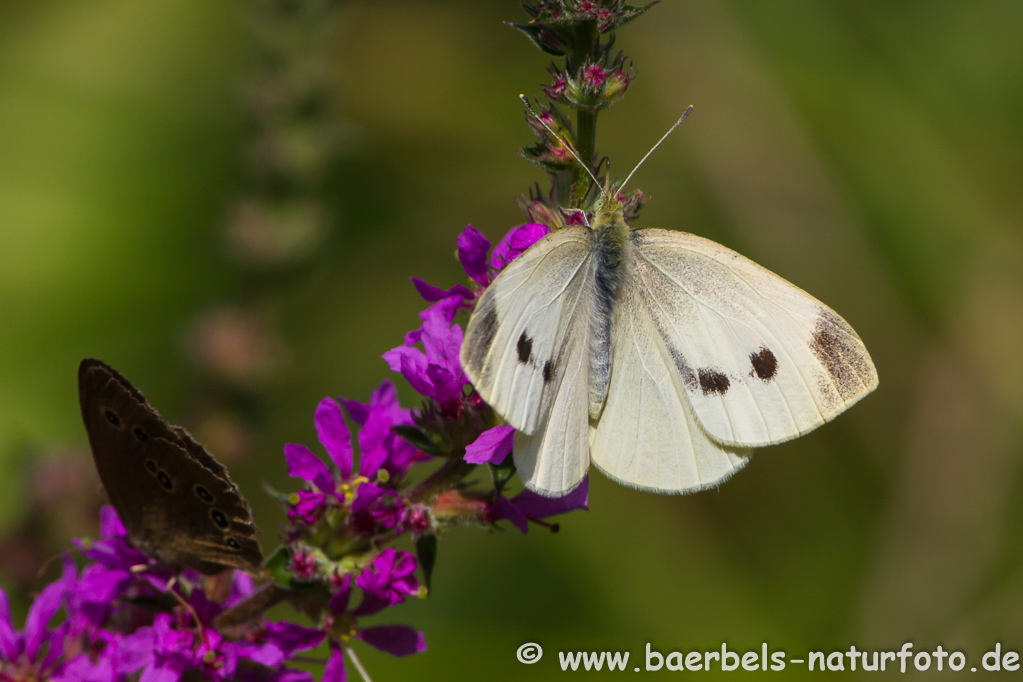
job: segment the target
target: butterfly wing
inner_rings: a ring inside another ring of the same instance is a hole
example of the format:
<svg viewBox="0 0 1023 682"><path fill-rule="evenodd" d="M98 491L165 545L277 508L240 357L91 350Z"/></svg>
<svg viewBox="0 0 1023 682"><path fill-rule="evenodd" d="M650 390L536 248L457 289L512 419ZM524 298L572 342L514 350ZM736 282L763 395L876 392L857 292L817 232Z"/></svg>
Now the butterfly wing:
<svg viewBox="0 0 1023 682"><path fill-rule="evenodd" d="M513 455L519 477L527 488L544 495L562 496L579 485L588 471L590 459L588 438L589 360L590 306L584 301L575 306L563 348L556 357L555 368L548 392L550 396L536 431L530 436L518 430L515 437Z"/></svg>
<svg viewBox="0 0 1023 682"><path fill-rule="evenodd" d="M749 453L716 443L700 428L681 379L643 301L638 280L626 278L616 306L614 319L615 343L612 359L611 380L603 410L591 429L591 457L594 465L609 477L626 485L661 493L675 493L695 491L721 483L746 464Z"/></svg>
<svg viewBox="0 0 1023 682"><path fill-rule="evenodd" d="M587 321L581 316L592 302L593 259L593 238L588 227L570 226L555 230L536 243L504 269L483 293L467 326L461 352L461 364L478 392L508 423L527 435L534 434L548 418L557 392L566 385L563 379L568 363L578 361L579 343L585 348ZM587 381L585 371L577 380L583 384Z"/></svg>
<svg viewBox="0 0 1023 682"><path fill-rule="evenodd" d="M87 358L79 367L79 394L82 413L97 469L107 494L134 544L166 563L192 567L209 574L230 567L253 569L263 562L249 506L228 476L226 469L181 428L167 423L128 380L103 362Z"/></svg>
<svg viewBox="0 0 1023 682"><path fill-rule="evenodd" d="M687 233L656 229L642 229L631 232L631 259L626 273L660 338L703 430L720 443L741 447L755 447L778 443L799 436L836 416L878 386L877 372L862 342L850 326L832 310L797 287L724 246Z"/></svg>

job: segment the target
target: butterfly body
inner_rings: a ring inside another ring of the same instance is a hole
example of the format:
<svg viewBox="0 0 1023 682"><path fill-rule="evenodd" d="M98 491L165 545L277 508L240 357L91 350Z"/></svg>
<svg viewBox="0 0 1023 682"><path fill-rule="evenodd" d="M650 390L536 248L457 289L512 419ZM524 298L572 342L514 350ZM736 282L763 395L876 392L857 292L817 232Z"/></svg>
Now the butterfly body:
<svg viewBox="0 0 1023 682"><path fill-rule="evenodd" d="M86 359L81 362L78 373L80 406L100 479L133 544L165 564L190 567L205 573L214 573L230 567L254 570L263 561L249 507L224 467L181 427L169 424L146 400L144 395L117 371L97 359Z"/></svg>
<svg viewBox="0 0 1023 682"><path fill-rule="evenodd" d="M621 204L611 197L598 206L592 226L565 226L546 235L500 273L481 297L467 327L461 357L467 375L485 400L518 431L513 456L526 487L551 495L565 494L581 481L591 462L614 480L657 492L687 492L718 484L746 464L750 449L795 438L834 417L876 386L876 371L859 337L842 318L808 294L724 246L687 233L651 228L632 229L624 219Z"/></svg>

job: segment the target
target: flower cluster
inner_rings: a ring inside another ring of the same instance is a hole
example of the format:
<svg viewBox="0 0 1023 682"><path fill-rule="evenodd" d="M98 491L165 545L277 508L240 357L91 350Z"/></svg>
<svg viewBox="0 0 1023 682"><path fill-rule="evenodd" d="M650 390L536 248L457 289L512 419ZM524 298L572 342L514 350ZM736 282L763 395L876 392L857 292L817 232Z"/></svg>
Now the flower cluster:
<svg viewBox="0 0 1023 682"><path fill-rule="evenodd" d="M101 539L77 543L88 561L79 575L71 558L65 555L62 575L39 593L28 614L23 632L13 628L5 594L0 589L0 680L111 681L137 679L177 682L189 671L196 671L206 680L312 681L312 675L286 665L297 653L317 647L325 638L325 630L284 622L251 622L241 637L217 628L217 617L253 593L253 580L245 573L232 571L210 579L190 570L177 571L161 565L130 545L124 528L113 509L106 506L101 513ZM66 616L57 626L50 625L62 608Z"/></svg>
<svg viewBox="0 0 1023 682"><path fill-rule="evenodd" d="M281 543L256 577L231 569L213 577L161 564L132 545L114 510L102 510L100 539L76 543L86 562L80 570L65 556L61 576L39 593L20 632L12 623L5 592L0 589L0 679L5 681L174 682L181 679L236 680L243 682L303 682L314 677L296 666L302 653L327 644L321 680L346 681L346 658L366 677L351 646L355 640L400 657L426 650L424 634L407 625L366 623L408 599L427 597L441 535L454 526L467 525L492 530L506 523L526 533L531 523L557 530L546 518L587 507L587 481L562 498L546 498L526 490L508 493L513 469L514 428L502 422L470 383L459 362L464 330L455 320L471 308L504 268L552 229L586 223L590 181L579 164L594 162L597 112L623 96L633 76L624 55L612 53L613 40L600 37L647 11L619 0L547 0L525 7L533 21L515 26L548 53L567 56L563 68L551 67L552 82L543 88L548 104L529 122L540 143L521 152L552 175L552 189L545 195L538 189L521 203L532 221L511 230L496 246L470 225L457 237L457 254L469 282L442 289L414 277L412 284L426 303L418 326L382 358L422 397L418 408L401 407L394 384L385 379L366 402L326 397L315 408L314 423L326 460L304 445L288 443L283 450L289 474L303 482L301 490L277 496L288 516ZM306 624L265 620L264 611L286 599ZM630 197L618 196L632 218L647 198L638 191ZM575 125L557 106L574 110Z"/></svg>
<svg viewBox="0 0 1023 682"><path fill-rule="evenodd" d="M524 33L539 49L556 56L561 56L571 51L575 38L574 33L580 25L592 24L599 33L611 32L645 13L657 0L641 7L629 5L623 0L543 0L534 4L524 3L523 7L532 20L527 23L510 24Z"/></svg>
<svg viewBox="0 0 1023 682"><path fill-rule="evenodd" d="M137 678L167 682L188 679L300 682L313 676L288 664L299 654L328 642L323 680L346 680L345 660L354 639L399 657L426 650L424 634L405 624L364 625L362 621L408 599L425 597L440 534L453 525L493 526L503 520L527 533L530 521L550 527L543 519L586 506L586 484L561 499L545 498L528 491L506 496L514 429L502 424L472 388L458 362L463 330L454 320L459 310L470 308L500 270L549 231L543 224L526 224L512 230L496 247L470 225L458 238L458 255L471 283L442 290L417 279L414 284L428 304L420 316L422 324L383 357L424 397L420 409L401 408L394 385L385 380L366 402L325 397L315 409L314 424L329 465L306 446L288 443L283 450L289 473L305 482L302 489L280 498L289 516L282 547L269 558L258 585L247 573L231 570L212 577L163 565L132 545L114 509L103 507L99 539L75 542L87 562L80 573L68 556L61 577L42 591L31 608L23 632L12 626L5 593L0 590L0 680L88 680L117 682ZM291 601L312 625L265 621L261 612L283 598ZM464 480L484 463L491 469L492 486L480 490ZM406 535L414 541L418 556L393 546ZM431 475L417 476L417 465L439 463ZM358 463L356 450L349 424L357 428ZM50 625L62 608L66 617L56 625Z"/></svg>
<svg viewBox="0 0 1023 682"><path fill-rule="evenodd" d="M327 667L331 671L344 664L340 649L354 637L396 655L408 655L426 648L422 634L403 624L363 628L359 621L412 598L425 598L436 553L438 535L455 524L491 527L503 519L527 533L529 521L549 526L543 519L586 506L586 484L562 499L545 498L527 490L509 498L503 491L514 469L510 457L515 429L502 423L470 384L458 360L464 331L455 321L459 311L470 308L499 271L549 231L544 224L525 224L510 231L495 248L480 232L468 226L457 239L458 256L471 284L442 289L413 277L413 285L428 304L420 314L421 326L407 333L403 343L382 357L423 397L421 407L410 411L399 404L394 384L385 380L366 402L325 397L316 408L314 419L317 435L330 465L302 444L284 446L289 473L305 482L303 489L282 497L289 519L284 550L268 561L279 583L293 590L309 592L318 587L330 594L326 607L313 615L329 624L325 631L335 650ZM490 466L493 486L481 490L464 481L482 464ZM417 555L392 546L406 535L415 543ZM350 424L357 428L358 467ZM420 462L434 473L417 477ZM362 594L357 606L350 607L355 589Z"/></svg>
<svg viewBox="0 0 1023 682"><path fill-rule="evenodd" d="M574 67L559 68L553 65L548 69L552 79L551 83L542 87L548 100L569 106L574 109L583 109L596 110L614 104L624 96L634 76L634 72L622 53L614 54L610 51L614 41L602 46L599 57L594 61L587 60Z"/></svg>

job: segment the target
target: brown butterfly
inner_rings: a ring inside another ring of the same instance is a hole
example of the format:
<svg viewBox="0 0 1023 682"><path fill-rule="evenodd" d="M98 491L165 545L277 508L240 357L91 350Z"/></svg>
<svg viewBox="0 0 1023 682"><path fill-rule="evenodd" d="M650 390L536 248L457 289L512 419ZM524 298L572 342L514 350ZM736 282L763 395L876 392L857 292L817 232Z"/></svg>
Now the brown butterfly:
<svg viewBox="0 0 1023 682"><path fill-rule="evenodd" d="M78 373L80 406L98 473L109 498L135 546L161 561L172 566L189 567L211 575L227 568L257 570L263 559L249 505L222 465L181 427L169 424L125 377L102 361L87 358L81 362Z"/></svg>

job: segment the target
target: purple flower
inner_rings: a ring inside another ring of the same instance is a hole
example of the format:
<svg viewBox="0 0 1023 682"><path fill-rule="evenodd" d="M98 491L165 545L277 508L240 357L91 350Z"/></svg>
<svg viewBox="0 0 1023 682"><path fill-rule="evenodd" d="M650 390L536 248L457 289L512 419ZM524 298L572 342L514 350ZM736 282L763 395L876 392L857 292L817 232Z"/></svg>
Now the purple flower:
<svg viewBox="0 0 1023 682"><path fill-rule="evenodd" d="M409 595L418 594L419 586L413 574L417 567L416 559L409 553L388 547L378 555L370 566L363 570L356 579L356 585L366 593L364 601L355 612L359 615L367 615L378 612L382 608L400 603Z"/></svg>
<svg viewBox="0 0 1023 682"><path fill-rule="evenodd" d="M420 314L423 323L420 329L410 333L406 338L406 343L387 352L382 356L393 370L402 374L415 390L424 396L435 400L445 409L453 409L463 398L462 386L468 382L460 366L459 355L463 337L462 327L453 323L437 305L429 307ZM421 342L423 351L414 346Z"/></svg>
<svg viewBox="0 0 1023 682"><path fill-rule="evenodd" d="M341 629L350 628L345 636L346 639L353 636L361 639L371 646L396 656L405 656L427 650L424 634L406 625L385 625L360 629L355 626L355 618L359 615L369 615L361 612L362 604L351 614L347 613L352 587L352 577L349 573L343 580L339 590L329 599L328 610L332 616L325 625L335 638L338 623L344 624ZM324 682L344 682L347 678L342 647L336 639L331 640L331 654L325 666L323 677ZM386 560L381 564L385 571L391 571L395 565L394 560ZM393 559L395 550L389 548L374 561L374 568L383 555L389 551ZM368 578L375 585L380 582L378 578ZM403 564L404 557L397 559L397 564ZM373 597L378 603L384 600ZM400 583L405 578L398 578ZM387 605L384 601L382 608Z"/></svg>
<svg viewBox="0 0 1023 682"><path fill-rule="evenodd" d="M418 451L406 441L392 431L393 427L413 424L411 411L400 407L393 382L386 380L372 393L368 403L340 398L350 417L361 427L358 438L361 452L359 474L368 479L375 477L390 487L395 486L413 463L427 459L426 455ZM370 488L366 488L366 495L376 494ZM381 470L386 471L386 475L381 476ZM359 493L363 494L361 487Z"/></svg>
<svg viewBox="0 0 1023 682"><path fill-rule="evenodd" d="M607 78L607 71L599 65L595 64L585 68L583 75L583 82L590 87L595 89L601 87Z"/></svg>
<svg viewBox="0 0 1023 682"><path fill-rule="evenodd" d="M384 489L368 480L374 476L383 481L400 478L419 454L413 447L392 432L393 425L411 423L411 416L399 406L392 386L386 383L376 391L369 405L342 399L356 422L361 423L359 438L361 452L359 477L353 477L353 456L350 433L345 423L340 405L332 398L324 398L317 407L315 421L318 437L339 472L337 478L322 460L304 445L291 444L285 445L285 455L290 475L310 482L315 490L299 491L289 497L289 520L312 527L318 522L327 506L348 500L355 512L361 512L385 495L393 497L393 491Z"/></svg>
<svg viewBox="0 0 1023 682"><path fill-rule="evenodd" d="M114 670L122 675L142 671L141 681L176 682L187 670L201 670L205 680L234 680L239 660L246 660L264 667L277 679L290 672L284 666L296 653L314 648L324 639L324 631L285 622L269 622L249 630L246 638L236 641L227 640L199 614L204 626L200 633L187 630L168 613L157 613L151 626L138 628L135 632L123 638L117 648ZM192 625L189 618L182 622Z"/></svg>
<svg viewBox="0 0 1023 682"><path fill-rule="evenodd" d="M291 504L287 512L289 520L295 523L301 523L307 526L315 525L319 521L326 506L327 498L324 494L308 490L299 490L291 495L289 500Z"/></svg>
<svg viewBox="0 0 1023 682"><path fill-rule="evenodd" d="M306 627L286 622L267 622L258 632L251 634L249 640L225 643L222 647L232 649L234 656L249 660L271 669L278 669L299 652L312 649L319 645L325 637L325 633L320 629Z"/></svg>
<svg viewBox="0 0 1023 682"><path fill-rule="evenodd" d="M73 541L86 557L109 569L128 571L138 566L153 564L154 560L131 545L128 539L127 532L112 506L104 505L100 511L100 539L88 543L78 540Z"/></svg>
<svg viewBox="0 0 1023 682"><path fill-rule="evenodd" d="M299 580L310 580L316 575L317 567L314 557L309 552L298 550L293 553L291 560L291 570Z"/></svg>
<svg viewBox="0 0 1023 682"><path fill-rule="evenodd" d="M499 464L512 452L515 428L509 425L500 425L484 431L474 442L466 447L464 461L474 464L481 464L486 463Z"/></svg>
<svg viewBox="0 0 1023 682"><path fill-rule="evenodd" d="M353 456L350 434L344 421L340 406L334 399L327 397L318 404L314 417L318 438L339 471L342 480L348 479L351 473ZM304 445L288 444L285 448L285 456L291 476L303 479L313 484L321 493L336 496L338 492L334 477L326 465Z"/></svg>
<svg viewBox="0 0 1023 682"><path fill-rule="evenodd" d="M75 587L76 579L75 565L69 556L65 556L62 576L47 586L38 595L29 610L24 630L20 632L13 628L6 593L0 588L0 679L24 680L46 679L59 674L68 661L65 657L65 643L69 628L67 622L51 630L49 624Z"/></svg>

